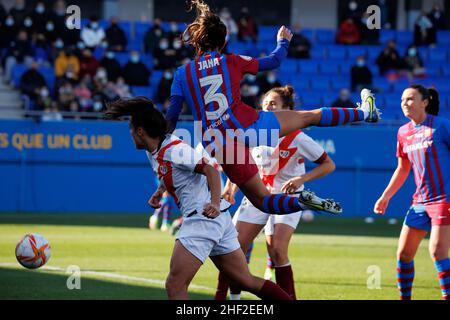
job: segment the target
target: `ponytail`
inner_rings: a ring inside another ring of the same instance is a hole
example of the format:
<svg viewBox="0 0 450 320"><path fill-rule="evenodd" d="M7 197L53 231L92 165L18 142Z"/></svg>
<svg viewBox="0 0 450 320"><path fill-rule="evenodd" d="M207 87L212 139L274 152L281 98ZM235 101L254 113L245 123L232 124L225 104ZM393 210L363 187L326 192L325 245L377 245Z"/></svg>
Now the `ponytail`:
<svg viewBox="0 0 450 320"><path fill-rule="evenodd" d="M428 104L425 109L426 113L432 115L437 116L439 112L439 94L437 90L433 88L428 88L428 89L421 85L411 85L407 88L411 88L417 90L422 96L422 100L428 100Z"/></svg>

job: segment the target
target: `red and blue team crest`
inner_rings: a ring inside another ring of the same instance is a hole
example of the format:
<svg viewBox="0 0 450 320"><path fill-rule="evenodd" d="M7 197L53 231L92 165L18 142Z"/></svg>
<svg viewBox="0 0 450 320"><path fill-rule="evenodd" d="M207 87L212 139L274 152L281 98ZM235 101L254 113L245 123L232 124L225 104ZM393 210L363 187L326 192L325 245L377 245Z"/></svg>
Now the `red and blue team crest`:
<svg viewBox="0 0 450 320"><path fill-rule="evenodd" d="M280 157L283 158L288 158L290 154L290 151L288 150L280 150Z"/></svg>
<svg viewBox="0 0 450 320"><path fill-rule="evenodd" d="M163 164L164 165L160 165L159 167L159 171L161 175L166 175L168 171L168 170L167 166Z"/></svg>

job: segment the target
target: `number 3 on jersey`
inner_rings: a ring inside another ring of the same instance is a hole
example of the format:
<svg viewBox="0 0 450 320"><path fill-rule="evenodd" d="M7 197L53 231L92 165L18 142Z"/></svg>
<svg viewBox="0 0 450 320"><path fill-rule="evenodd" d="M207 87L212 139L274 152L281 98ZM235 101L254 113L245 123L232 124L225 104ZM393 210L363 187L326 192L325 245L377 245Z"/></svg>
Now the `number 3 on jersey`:
<svg viewBox="0 0 450 320"><path fill-rule="evenodd" d="M204 96L205 108L208 104L216 101L219 107L216 111L206 111L206 116L208 120L217 120L225 113L228 108L228 102L226 97L224 94L217 92L223 83L223 79L222 75L218 74L219 75L213 75L201 78L199 80L201 87L210 86L207 90Z"/></svg>

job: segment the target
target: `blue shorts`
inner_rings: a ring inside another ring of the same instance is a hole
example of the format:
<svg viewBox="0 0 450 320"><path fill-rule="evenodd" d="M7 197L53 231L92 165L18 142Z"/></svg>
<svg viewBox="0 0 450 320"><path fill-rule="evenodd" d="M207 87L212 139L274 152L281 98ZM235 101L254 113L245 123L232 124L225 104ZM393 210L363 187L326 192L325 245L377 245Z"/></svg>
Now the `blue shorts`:
<svg viewBox="0 0 450 320"><path fill-rule="evenodd" d="M409 227L427 231L431 231L431 219L429 215L428 215L426 211L426 207L422 205L414 205L416 206L411 206L406 215L404 221L404 225L408 226Z"/></svg>
<svg viewBox="0 0 450 320"><path fill-rule="evenodd" d="M268 146L275 147L278 143L281 127L279 122L273 111L269 111L265 112L261 111L258 118L255 122L245 129L245 133L244 137L238 137L238 140L242 143L251 148L262 145ZM250 132L254 133L255 136L251 135ZM256 135L256 139L254 138Z"/></svg>

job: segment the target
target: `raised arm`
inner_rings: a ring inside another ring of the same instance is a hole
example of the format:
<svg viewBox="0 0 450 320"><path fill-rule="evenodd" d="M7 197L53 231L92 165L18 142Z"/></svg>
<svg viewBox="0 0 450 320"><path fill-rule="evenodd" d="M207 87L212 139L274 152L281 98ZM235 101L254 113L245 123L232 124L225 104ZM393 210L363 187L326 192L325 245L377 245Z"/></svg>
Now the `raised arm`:
<svg viewBox="0 0 450 320"><path fill-rule="evenodd" d="M279 67L281 63L286 57L288 52L289 44L292 38L292 33L289 29L283 26L279 30L277 36L277 46L273 52L269 55L265 57L258 58L259 66L259 71L265 71L275 69Z"/></svg>
<svg viewBox="0 0 450 320"><path fill-rule="evenodd" d="M181 80L179 74L179 70L178 68L176 72L175 72L171 88L171 95L169 99L169 107L166 114L166 119L168 123L168 130L170 134L175 130L177 122L181 113L184 99Z"/></svg>

